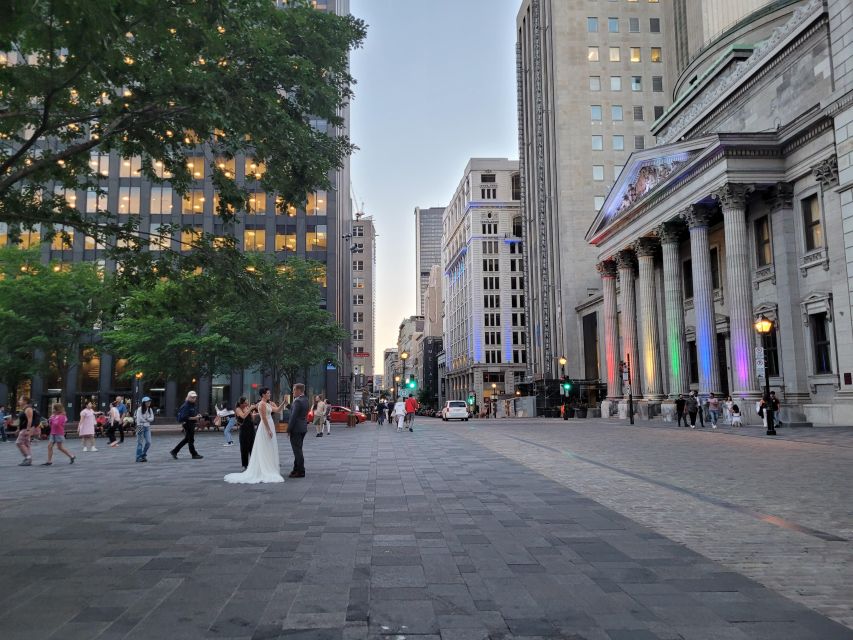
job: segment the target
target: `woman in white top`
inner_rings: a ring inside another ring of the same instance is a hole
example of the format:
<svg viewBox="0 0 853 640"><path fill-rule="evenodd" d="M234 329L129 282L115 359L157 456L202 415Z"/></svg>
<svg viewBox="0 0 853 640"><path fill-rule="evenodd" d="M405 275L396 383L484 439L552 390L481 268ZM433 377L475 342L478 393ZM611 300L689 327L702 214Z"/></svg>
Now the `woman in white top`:
<svg viewBox="0 0 853 640"><path fill-rule="evenodd" d="M406 413L405 404L402 397L398 397L396 402L394 406L393 413L397 420L397 432L403 432L403 426Z"/></svg>
<svg viewBox="0 0 853 640"><path fill-rule="evenodd" d="M135 412L135 430L137 439L136 462L147 462L147 453L151 445L151 428L154 418L154 414L151 405L151 398L146 396L141 399L140 405Z"/></svg>
<svg viewBox="0 0 853 640"><path fill-rule="evenodd" d="M121 442L124 440L123 427L120 413L118 409L118 401L114 400L110 406L108 414L108 427L109 447L116 447L120 444L116 440L115 433L117 428L120 430Z"/></svg>
<svg viewBox="0 0 853 640"><path fill-rule="evenodd" d="M261 397L258 406L261 421L256 433L248 466L244 472L228 474L223 479L229 483L276 483L285 482L280 472L280 464L276 434L272 414L280 412L280 407L270 400L271 394L269 388L262 388L260 392Z"/></svg>

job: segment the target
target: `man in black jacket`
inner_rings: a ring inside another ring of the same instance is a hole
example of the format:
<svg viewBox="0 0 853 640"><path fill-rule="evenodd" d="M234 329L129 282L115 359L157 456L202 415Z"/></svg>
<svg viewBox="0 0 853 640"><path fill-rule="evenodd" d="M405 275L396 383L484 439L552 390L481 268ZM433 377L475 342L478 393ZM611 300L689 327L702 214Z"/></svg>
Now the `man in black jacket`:
<svg viewBox="0 0 853 640"><path fill-rule="evenodd" d="M304 394L305 384L298 383L293 386L293 393L294 399L291 408L290 419L288 425L288 434L294 456L294 464L293 471L289 474L289 478L305 478L305 471L303 451L303 444L307 429L308 401Z"/></svg>
<svg viewBox="0 0 853 640"><path fill-rule="evenodd" d="M180 450L184 445L188 446L192 459L201 459L204 457L198 453L195 448L194 443L195 430L199 415L196 403L198 394L194 391L190 391L187 396L185 401L179 409L177 418L182 425L184 437L176 447L170 451L171 456L176 460Z"/></svg>
<svg viewBox="0 0 853 640"><path fill-rule="evenodd" d="M683 420L684 428L688 427L686 412L686 401L683 394L680 394L675 401L676 414L677 420L677 426L681 428Z"/></svg>

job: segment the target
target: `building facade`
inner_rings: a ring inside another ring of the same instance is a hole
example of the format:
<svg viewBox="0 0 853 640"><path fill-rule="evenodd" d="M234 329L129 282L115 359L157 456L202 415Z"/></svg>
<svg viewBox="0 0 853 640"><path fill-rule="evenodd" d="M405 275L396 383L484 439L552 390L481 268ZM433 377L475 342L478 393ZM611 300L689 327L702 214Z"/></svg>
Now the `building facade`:
<svg viewBox="0 0 853 640"><path fill-rule="evenodd" d="M408 397L411 393L406 384L410 377L414 378L419 388L420 382L419 377L423 368L422 360L423 354L421 344L424 334L424 316L411 316L402 321L399 328L397 350L399 362L397 374L401 377L397 389L397 394ZM417 395L417 392L410 395Z"/></svg>
<svg viewBox="0 0 853 640"><path fill-rule="evenodd" d="M671 411L671 399L689 390L733 396L747 419L755 420L754 404L763 388L765 364L770 386L781 399L783 423L848 424L853 420L853 336L850 267L853 256L846 234L853 220L850 124L853 120L853 84L850 3L815 0L787 0L764 5L696 53L675 82L675 102L654 125L657 147L633 154L586 236L595 249L602 296L577 309L579 326L595 315L596 340L588 345L597 350L608 393L601 412L626 414L620 362L632 361L632 392L648 415ZM773 321L772 333L758 337L753 323L763 316ZM763 360L756 359L757 347L763 348Z"/></svg>
<svg viewBox="0 0 853 640"><path fill-rule="evenodd" d="M443 208L439 207L425 208L416 207L414 211L415 221L415 229L416 283L418 294L418 315L425 315L424 298L432 267L441 263L441 241Z"/></svg>
<svg viewBox="0 0 853 640"><path fill-rule="evenodd" d="M371 391L372 379L374 374L375 342L375 326L376 234L372 217L358 214L352 224L351 265L352 280L351 313L352 369L356 394L363 394L364 390Z"/></svg>
<svg viewBox="0 0 853 640"><path fill-rule="evenodd" d="M600 282L594 275L595 251L584 240L586 232L631 152L653 145L650 127L668 105L674 59L667 49L665 33L672 13L667 2L566 2L562 0L523 0L517 16L517 65L520 167L528 288L526 301L529 324L529 379L538 385L561 374L560 357L567 358L566 373L577 378L590 377L580 349L582 339L575 321L574 308L599 292Z"/></svg>
<svg viewBox="0 0 853 640"><path fill-rule="evenodd" d="M382 391L389 397L393 396L395 389L395 376L398 375L399 362L398 351L396 347L394 348L387 348L384 350L383 361Z"/></svg>
<svg viewBox="0 0 853 640"><path fill-rule="evenodd" d="M468 162L458 187L443 215L442 264L444 275L444 340L447 399L465 399L473 392L479 401L495 395L514 394L516 385L524 380L527 364L527 331L524 264L518 166L518 161L492 158L474 158Z"/></svg>

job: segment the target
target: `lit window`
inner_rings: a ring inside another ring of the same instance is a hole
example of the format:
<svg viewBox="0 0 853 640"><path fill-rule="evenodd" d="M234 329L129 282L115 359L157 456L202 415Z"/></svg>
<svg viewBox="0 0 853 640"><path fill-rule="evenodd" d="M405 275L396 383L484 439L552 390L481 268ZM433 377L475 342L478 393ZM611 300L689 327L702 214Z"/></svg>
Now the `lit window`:
<svg viewBox="0 0 853 640"><path fill-rule="evenodd" d="M624 150L624 135L614 135L612 140L613 144L613 150L619 151Z"/></svg>
<svg viewBox="0 0 853 640"><path fill-rule="evenodd" d="M593 165L592 170L593 168L593 180L598 181L604 181L604 165Z"/></svg>
<svg viewBox="0 0 853 640"><path fill-rule="evenodd" d="M365 281L364 277L353 277L352 282L352 287L355 289L363 289L365 286Z"/></svg>
<svg viewBox="0 0 853 640"><path fill-rule="evenodd" d="M591 141L592 146L592 150L603 150L603 136L599 135L593 135Z"/></svg>
<svg viewBox="0 0 853 640"><path fill-rule="evenodd" d="M801 203L806 251L811 251L823 247L824 243L818 196L813 195L802 200Z"/></svg>
<svg viewBox="0 0 853 640"><path fill-rule="evenodd" d="M255 215L264 215L266 211L266 194L263 192L251 192L248 197L246 210L248 214Z"/></svg>
<svg viewBox="0 0 853 640"><path fill-rule="evenodd" d="M641 51L639 47L630 47L630 62L635 63L641 62Z"/></svg>
<svg viewBox="0 0 853 640"><path fill-rule="evenodd" d="M659 47L651 47L651 62L656 63L662 63L662 49Z"/></svg>
<svg viewBox="0 0 853 640"><path fill-rule="evenodd" d="M108 208L108 194L106 188L102 188L98 190L87 190L86 205L86 213L106 212Z"/></svg>
<svg viewBox="0 0 853 640"><path fill-rule="evenodd" d="M202 234L201 228L193 228L191 229L182 229L181 232L180 241L181 245L180 250L185 251L191 250L198 242Z"/></svg>
<svg viewBox="0 0 853 640"><path fill-rule="evenodd" d="M193 180L203 180L205 176L205 163L203 157L188 157L186 164L187 168Z"/></svg>
<svg viewBox="0 0 853 640"><path fill-rule="evenodd" d="M265 230L259 229L246 229L244 232L244 251L263 252L265 249Z"/></svg>
<svg viewBox="0 0 853 640"><path fill-rule="evenodd" d="M309 226L306 235L306 251L324 250L327 249L327 229L326 225L317 225L315 226Z"/></svg>
<svg viewBox="0 0 853 640"><path fill-rule="evenodd" d="M296 232L287 233L277 232L275 238L275 250L279 252L282 251L287 251L296 252Z"/></svg>
<svg viewBox="0 0 853 640"><path fill-rule="evenodd" d="M599 61L599 48L596 46L589 46L588 49L588 61Z"/></svg>
<svg viewBox="0 0 853 640"><path fill-rule="evenodd" d="M123 214L140 214L140 187L129 187L123 186L119 188L119 194L118 213Z"/></svg>
<svg viewBox="0 0 853 640"><path fill-rule="evenodd" d="M216 158L215 163L216 168L223 173L225 177L232 180L236 177L235 172L236 171L235 164L235 159L233 158L219 157L221 158Z"/></svg>
<svg viewBox="0 0 853 640"><path fill-rule="evenodd" d="M125 178L137 178L141 176L141 158L138 156L134 156L130 158L122 158L120 166L120 177Z"/></svg>
<svg viewBox="0 0 853 640"><path fill-rule="evenodd" d="M90 160L89 165L92 172L100 177L109 177L109 154L94 152L90 154Z"/></svg>
<svg viewBox="0 0 853 640"><path fill-rule="evenodd" d="M161 160L157 160L152 163L155 175L159 178L164 179L169 179L173 177L172 173L166 169L165 165Z"/></svg>
<svg viewBox="0 0 853 640"><path fill-rule="evenodd" d="M602 107L599 105L591 105L590 110L591 108L591 121L602 121Z"/></svg>
<svg viewBox="0 0 853 640"><path fill-rule="evenodd" d="M275 201L276 215L286 215L289 217L295 217L297 214L297 210L295 206L291 204L285 202L281 196L277 196Z"/></svg>
<svg viewBox="0 0 853 640"><path fill-rule="evenodd" d="M620 47L609 47L609 62L620 62Z"/></svg>
<svg viewBox="0 0 853 640"><path fill-rule="evenodd" d="M306 215L326 215L327 211L327 195L326 191L319 191L314 193L309 193L307 198L306 211Z"/></svg>
<svg viewBox="0 0 853 640"><path fill-rule="evenodd" d="M265 164L253 158L245 158L245 176L247 180L260 180L265 172Z"/></svg>
<svg viewBox="0 0 853 640"><path fill-rule="evenodd" d="M611 119L614 121L623 121L623 107L620 105L611 105Z"/></svg>
<svg viewBox="0 0 853 640"><path fill-rule="evenodd" d="M182 214L187 215L203 215L205 202L204 191L201 189L191 189L186 192L182 198Z"/></svg>
<svg viewBox="0 0 853 640"><path fill-rule="evenodd" d="M55 234L52 239L51 245L51 249L59 251L73 248L74 228L67 226L61 226L55 229Z"/></svg>

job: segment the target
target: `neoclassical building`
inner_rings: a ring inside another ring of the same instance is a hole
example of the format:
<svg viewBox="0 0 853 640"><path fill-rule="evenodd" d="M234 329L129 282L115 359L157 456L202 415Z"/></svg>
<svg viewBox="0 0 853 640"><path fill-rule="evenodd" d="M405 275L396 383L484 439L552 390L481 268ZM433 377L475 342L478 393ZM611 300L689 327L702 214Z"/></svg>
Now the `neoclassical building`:
<svg viewBox="0 0 853 640"><path fill-rule="evenodd" d="M850 424L853 419L853 335L850 270L853 265L853 170L848 170L853 141L853 45L849 2L791 0L770 3L739 22L695 55L677 79L673 105L652 125L658 146L632 154L585 237L597 250L602 293L577 307L579 327L597 326L597 332L583 340L582 349L598 358L599 376L608 383L602 413L626 415L621 362L632 361L632 393L642 414L667 413L672 398L689 390L734 396L748 419L757 420L753 408L764 383L756 366L755 347L763 347L771 386L782 400L782 420L789 423ZM773 321L773 333L758 337L753 322L762 315Z"/></svg>

